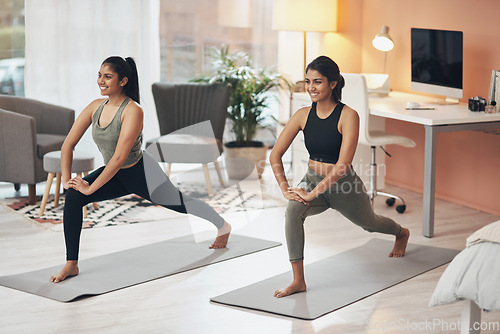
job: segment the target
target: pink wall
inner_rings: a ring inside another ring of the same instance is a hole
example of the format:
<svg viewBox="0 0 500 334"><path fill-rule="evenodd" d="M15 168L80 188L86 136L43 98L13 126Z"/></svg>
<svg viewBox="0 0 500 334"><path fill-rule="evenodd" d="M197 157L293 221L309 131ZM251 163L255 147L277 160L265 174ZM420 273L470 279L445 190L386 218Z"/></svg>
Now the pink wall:
<svg viewBox="0 0 500 334"><path fill-rule="evenodd" d="M389 26L391 35L395 43L395 48L388 53L387 68L393 90L412 92L410 88L410 27L460 30L464 32L464 101L473 96L480 95L487 98L492 69L500 70L500 1L492 0L428 0L412 1L390 0L339 0L339 30L335 38L327 36L325 40L325 53L338 61L343 72L366 72L378 73L382 72L383 54L371 47L371 40L380 30L383 24ZM500 135L489 134L482 132L465 131L467 132L444 133L438 134L436 174L436 197L494 214L500 215ZM392 120L386 120L386 130L391 133L400 134L410 137L417 142L417 147L412 149L389 147L393 157L386 159L387 167L387 183L422 192L424 148L424 131L423 126Z"/></svg>

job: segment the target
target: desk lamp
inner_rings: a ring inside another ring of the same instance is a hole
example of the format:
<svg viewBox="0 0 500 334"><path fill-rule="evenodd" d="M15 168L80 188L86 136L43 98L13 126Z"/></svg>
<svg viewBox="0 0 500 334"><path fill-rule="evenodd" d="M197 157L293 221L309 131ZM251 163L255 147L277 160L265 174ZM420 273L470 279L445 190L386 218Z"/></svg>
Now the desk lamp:
<svg viewBox="0 0 500 334"><path fill-rule="evenodd" d="M389 34L389 27L384 25L380 33L376 35L372 41L372 44L376 49L384 52L384 56L383 71L384 75L386 72L386 62L387 52L393 49L394 45L394 43L391 38Z"/></svg>
<svg viewBox="0 0 500 334"><path fill-rule="evenodd" d="M303 0L275 0L273 19L273 29L285 31L303 31L303 60L304 80L305 78L306 59L307 47L307 32L333 32L337 30L337 0L317 0L313 1ZM304 86L304 82L300 82L296 83ZM306 91L302 87L301 91Z"/></svg>

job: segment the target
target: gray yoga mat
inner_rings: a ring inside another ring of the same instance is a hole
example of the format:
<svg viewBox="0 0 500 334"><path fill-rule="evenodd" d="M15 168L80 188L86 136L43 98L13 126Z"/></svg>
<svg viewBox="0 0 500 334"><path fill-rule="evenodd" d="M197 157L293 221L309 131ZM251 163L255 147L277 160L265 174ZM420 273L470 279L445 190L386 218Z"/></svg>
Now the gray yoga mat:
<svg viewBox="0 0 500 334"><path fill-rule="evenodd" d="M56 284L49 281L50 276L60 271L62 265L35 271L13 275L0 277L0 285L34 294L63 302L69 302L79 297L97 295L197 268L278 246L281 243L232 234L230 238L227 247L222 249L209 249L212 240L195 243L193 236L182 237L83 260L79 262L80 275L65 280Z"/></svg>
<svg viewBox="0 0 500 334"><path fill-rule="evenodd" d="M292 280L292 272L287 272L262 281L210 299L214 302L308 320L312 320L350 304L451 261L460 251L412 244L408 245L406 255L401 258L389 258L388 254L393 246L393 242L379 239L371 239L367 243L355 248L305 266L305 272L307 287L307 292L298 293L282 298L277 298L273 295L275 290L288 286Z"/></svg>

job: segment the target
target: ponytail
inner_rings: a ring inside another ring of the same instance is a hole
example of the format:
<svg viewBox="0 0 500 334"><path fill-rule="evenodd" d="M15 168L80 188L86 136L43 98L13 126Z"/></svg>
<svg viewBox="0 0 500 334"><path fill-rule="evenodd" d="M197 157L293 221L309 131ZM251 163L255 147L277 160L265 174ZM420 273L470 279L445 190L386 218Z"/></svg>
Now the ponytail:
<svg viewBox="0 0 500 334"><path fill-rule="evenodd" d="M102 64L108 64L118 75L120 81L127 76L128 80L127 83L123 88L125 95L129 97L136 102L140 103L139 85L137 68L134 60L130 57L124 58L117 56L112 56L104 60Z"/></svg>
<svg viewBox="0 0 500 334"><path fill-rule="evenodd" d="M341 100L342 90L345 84L345 80L341 74L338 66L332 59L326 56L320 56L315 59L307 66L306 71L311 70L317 71L328 79L329 83L333 82L337 82L337 83L333 90L331 96L334 102L337 103Z"/></svg>
<svg viewBox="0 0 500 334"><path fill-rule="evenodd" d="M336 85L332 91L332 96L333 100L337 103L340 101L341 101L342 92L342 88L345 86L345 82L344 78L340 73L339 75L340 77Z"/></svg>
<svg viewBox="0 0 500 334"><path fill-rule="evenodd" d="M125 59L130 69L130 74L128 77L128 83L125 85L124 90L125 94L134 100L135 102L140 103L139 83L138 78L138 73L135 61L130 57L125 58Z"/></svg>

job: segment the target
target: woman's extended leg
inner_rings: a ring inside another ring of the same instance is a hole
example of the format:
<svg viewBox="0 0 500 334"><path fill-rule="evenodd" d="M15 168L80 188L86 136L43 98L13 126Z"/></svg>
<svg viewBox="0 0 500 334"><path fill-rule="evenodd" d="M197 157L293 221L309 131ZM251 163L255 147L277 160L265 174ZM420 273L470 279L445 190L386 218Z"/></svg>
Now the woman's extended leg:
<svg viewBox="0 0 500 334"><path fill-rule="evenodd" d="M194 198L184 195L181 193L187 213L203 218L211 222L216 226L218 230L216 239L214 241L210 246L210 248L224 248L227 244L231 230L231 225L224 220L212 207L200 199Z"/></svg>
<svg viewBox="0 0 500 334"><path fill-rule="evenodd" d="M143 159L134 166L130 168L123 170L119 177L121 181L128 190L154 203L179 212L192 214L211 222L218 230L218 235L214 242L209 248L222 248L226 246L229 236L232 227L209 205L202 200L184 195L172 184L170 180L163 171L156 160L148 153L144 152Z"/></svg>
<svg viewBox="0 0 500 334"><path fill-rule="evenodd" d="M404 256L405 251L409 236L409 230L400 226L390 218L375 214L371 202L364 186L363 181L352 171L345 176L333 187L329 189L328 194L329 201L334 209L338 211L352 222L370 232L377 232L396 236L395 245L389 256L394 257L400 257Z"/></svg>

